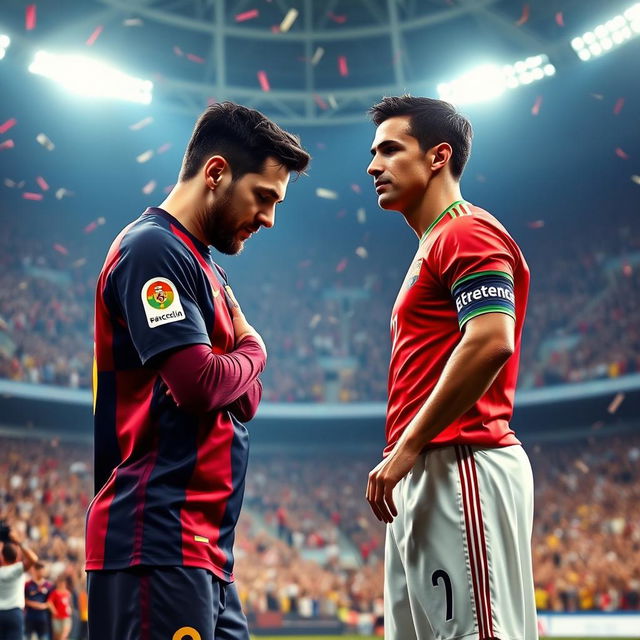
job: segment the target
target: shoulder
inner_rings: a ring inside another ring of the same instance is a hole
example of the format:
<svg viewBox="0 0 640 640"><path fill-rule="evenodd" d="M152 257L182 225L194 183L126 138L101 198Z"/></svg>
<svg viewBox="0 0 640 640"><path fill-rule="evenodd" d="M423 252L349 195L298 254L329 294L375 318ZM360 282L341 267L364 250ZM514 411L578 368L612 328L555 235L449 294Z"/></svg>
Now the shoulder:
<svg viewBox="0 0 640 640"><path fill-rule="evenodd" d="M13 577L18 575L22 575L24 571L23 565L21 561L7 565L0 566L0 577Z"/></svg>
<svg viewBox="0 0 640 640"><path fill-rule="evenodd" d="M490 249L494 247L502 247L506 244L511 245L515 243L504 227L494 216L474 206L471 213L451 219L438 230L438 235L434 240L434 244L446 245L449 249L471 247L479 249L483 247Z"/></svg>
<svg viewBox="0 0 640 640"><path fill-rule="evenodd" d="M188 252L183 242L166 226L160 223L157 219L152 216L143 216L127 228L121 241L120 248L123 253L130 252L139 252L150 253L160 250L166 250L182 252Z"/></svg>

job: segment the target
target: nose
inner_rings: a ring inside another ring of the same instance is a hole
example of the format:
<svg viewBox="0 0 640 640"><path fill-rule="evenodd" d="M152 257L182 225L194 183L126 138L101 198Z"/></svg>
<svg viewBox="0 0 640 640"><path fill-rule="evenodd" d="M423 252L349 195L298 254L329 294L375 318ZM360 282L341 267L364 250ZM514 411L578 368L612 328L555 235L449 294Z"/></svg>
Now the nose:
<svg viewBox="0 0 640 640"><path fill-rule="evenodd" d="M272 228L275 224L275 205L269 209L265 211L260 211L257 216L257 221L259 226L263 226L266 228Z"/></svg>
<svg viewBox="0 0 640 640"><path fill-rule="evenodd" d="M367 169L367 173L375 178L382 174L383 170L383 169L376 165L376 158L373 158Z"/></svg>

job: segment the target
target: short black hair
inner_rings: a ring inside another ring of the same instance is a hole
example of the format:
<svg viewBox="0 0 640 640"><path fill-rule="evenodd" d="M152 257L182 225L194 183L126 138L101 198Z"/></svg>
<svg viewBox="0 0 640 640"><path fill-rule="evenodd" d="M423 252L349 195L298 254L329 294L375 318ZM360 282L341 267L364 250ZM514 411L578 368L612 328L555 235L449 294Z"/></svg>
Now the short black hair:
<svg viewBox="0 0 640 640"><path fill-rule="evenodd" d="M457 111L453 105L444 101L426 97L415 97L408 95L393 97L386 97L372 107L369 111L372 121L378 126L387 119L398 116L410 116L410 134L417 139L422 150L426 151L432 147L442 142L446 142L451 145L453 151L450 163L451 172L454 178L459 180L470 155L473 135L473 130L470 121Z"/></svg>
<svg viewBox="0 0 640 640"><path fill-rule="evenodd" d="M284 130L257 110L227 101L210 105L198 118L184 156L179 178L182 181L187 181L196 176L208 158L214 155L222 155L229 164L234 182L248 173L260 173L267 157L275 157L290 171L301 173L308 167L310 155L301 145L299 138Z"/></svg>
<svg viewBox="0 0 640 640"><path fill-rule="evenodd" d="M12 564L16 562L18 557L17 546L14 544L9 542L5 542L2 547L2 555L3 559L6 564Z"/></svg>

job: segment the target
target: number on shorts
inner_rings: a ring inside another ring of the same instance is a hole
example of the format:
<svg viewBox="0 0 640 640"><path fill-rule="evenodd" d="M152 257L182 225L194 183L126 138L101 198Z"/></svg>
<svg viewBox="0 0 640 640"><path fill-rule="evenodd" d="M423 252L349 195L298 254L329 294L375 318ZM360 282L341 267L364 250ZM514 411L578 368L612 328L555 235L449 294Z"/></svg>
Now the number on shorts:
<svg viewBox="0 0 640 640"><path fill-rule="evenodd" d="M443 569L438 569L432 575L432 585L436 588L441 577L445 587L446 611L446 621L453 619L453 598L451 581L449 576Z"/></svg>

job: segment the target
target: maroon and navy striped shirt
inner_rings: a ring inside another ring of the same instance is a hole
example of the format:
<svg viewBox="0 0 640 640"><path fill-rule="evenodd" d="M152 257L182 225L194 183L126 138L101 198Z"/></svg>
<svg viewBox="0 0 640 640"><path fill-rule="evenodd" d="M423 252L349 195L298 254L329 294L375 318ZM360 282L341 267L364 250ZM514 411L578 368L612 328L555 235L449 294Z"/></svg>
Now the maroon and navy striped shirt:
<svg viewBox="0 0 640 640"><path fill-rule="evenodd" d="M159 356L181 347L198 344L209 345L215 355L233 353L235 341L225 274L213 261L209 249L164 210L151 208L122 231L111 247L97 282L95 315L94 411L96 495L87 511L86 570L116 570L138 565L189 566L207 568L223 581L233 581L233 548L234 531L241 507L248 454L248 432L227 405L199 416L178 407L170 396L158 370ZM251 375L257 377L264 366L264 358Z"/></svg>

